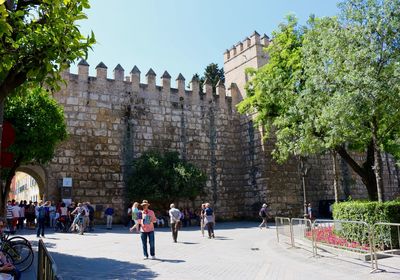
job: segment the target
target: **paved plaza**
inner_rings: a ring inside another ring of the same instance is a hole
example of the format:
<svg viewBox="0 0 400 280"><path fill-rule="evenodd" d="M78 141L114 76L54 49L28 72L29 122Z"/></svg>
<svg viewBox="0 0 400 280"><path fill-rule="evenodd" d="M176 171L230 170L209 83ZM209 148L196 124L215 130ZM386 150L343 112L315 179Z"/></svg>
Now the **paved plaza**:
<svg viewBox="0 0 400 280"><path fill-rule="evenodd" d="M354 259L347 259L327 254L323 257L313 258L312 253L304 249L294 248L276 242L276 232L274 228L260 230L254 222L218 223L216 227L216 239L210 239L202 237L197 227L184 228L179 234L177 243L173 243L169 229L156 229L156 260L143 260L140 238L139 234L129 233L127 228L117 226L109 232L102 226L98 226L95 232L86 234L82 236L76 234L46 233L45 243L56 262L60 273L64 280L83 279L168 279L172 280L179 279L227 279L231 280L238 279L308 279L400 279L400 258L391 258L381 262L388 272L370 274L370 264ZM36 279L35 268L23 275L24 280ZM32 231L26 231L26 235L36 247L38 240Z"/></svg>

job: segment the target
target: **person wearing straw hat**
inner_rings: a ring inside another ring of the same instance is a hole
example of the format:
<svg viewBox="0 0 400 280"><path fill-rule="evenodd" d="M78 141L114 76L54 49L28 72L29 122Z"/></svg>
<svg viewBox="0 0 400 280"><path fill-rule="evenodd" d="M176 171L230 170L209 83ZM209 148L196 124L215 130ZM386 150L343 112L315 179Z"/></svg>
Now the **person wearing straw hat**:
<svg viewBox="0 0 400 280"><path fill-rule="evenodd" d="M147 200L142 200L144 201L141 203L142 209L143 207L141 219L137 219L140 226L141 238L143 249L144 259L148 259L147 240L149 240L150 250L150 255L152 259L155 259L155 253L154 230L154 224L156 221L156 217L153 211L147 208L150 206L150 205Z"/></svg>

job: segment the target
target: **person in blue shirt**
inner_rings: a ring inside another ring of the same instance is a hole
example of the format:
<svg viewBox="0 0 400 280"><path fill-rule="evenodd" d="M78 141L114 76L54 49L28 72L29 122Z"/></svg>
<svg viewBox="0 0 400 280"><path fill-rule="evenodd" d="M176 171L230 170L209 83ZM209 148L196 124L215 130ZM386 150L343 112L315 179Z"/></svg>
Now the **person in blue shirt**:
<svg viewBox="0 0 400 280"><path fill-rule="evenodd" d="M213 209L210 207L210 203L205 203L204 218L204 223L207 227L209 237L209 239L214 238L215 238L214 231L215 219L215 215Z"/></svg>
<svg viewBox="0 0 400 280"><path fill-rule="evenodd" d="M107 207L105 211L105 214L107 222L107 229L112 229L112 222L114 213L114 209L109 205L107 205Z"/></svg>

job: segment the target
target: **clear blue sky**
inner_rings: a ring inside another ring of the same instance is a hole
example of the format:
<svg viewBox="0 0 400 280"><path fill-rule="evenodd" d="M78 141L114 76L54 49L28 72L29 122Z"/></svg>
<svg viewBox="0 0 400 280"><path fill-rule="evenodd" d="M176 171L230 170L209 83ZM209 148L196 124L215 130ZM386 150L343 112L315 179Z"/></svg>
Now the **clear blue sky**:
<svg viewBox="0 0 400 280"><path fill-rule="evenodd" d="M298 17L301 23L305 23L310 13L319 16L329 16L337 14L338 10L337 6L338 0L189 0L116 0L112 1L98 0L91 0L91 9L87 11L88 20L80 22L81 30L86 34L93 29L98 42L89 55L90 75L95 75L94 69L99 62L104 62L108 67L108 77L112 77L112 71L119 62L123 67L127 76L135 64L142 71L142 82L150 66L157 74L157 84L164 70L168 71L174 80L181 72L188 82L194 73L203 74L205 66L214 61L223 67L223 52L234 44L252 34L254 30L261 34L265 33L270 36L287 14L292 13ZM71 72L76 72L76 67L71 67Z"/></svg>

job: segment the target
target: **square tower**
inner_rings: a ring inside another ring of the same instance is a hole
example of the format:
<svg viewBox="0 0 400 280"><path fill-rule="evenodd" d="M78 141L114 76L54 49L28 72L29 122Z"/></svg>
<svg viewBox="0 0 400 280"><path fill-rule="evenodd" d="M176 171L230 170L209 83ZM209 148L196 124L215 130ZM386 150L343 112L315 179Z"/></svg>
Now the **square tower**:
<svg viewBox="0 0 400 280"><path fill-rule="evenodd" d="M248 79L247 75L245 73L245 68L253 68L257 69L268 63L268 56L264 49L269 45L270 41L268 36L264 34L262 37L255 31L251 36L244 39L244 41L238 43L224 53L224 62L225 82L229 90L231 87L232 83L236 84L236 88L238 92L238 101L241 101L246 95L244 87Z"/></svg>

